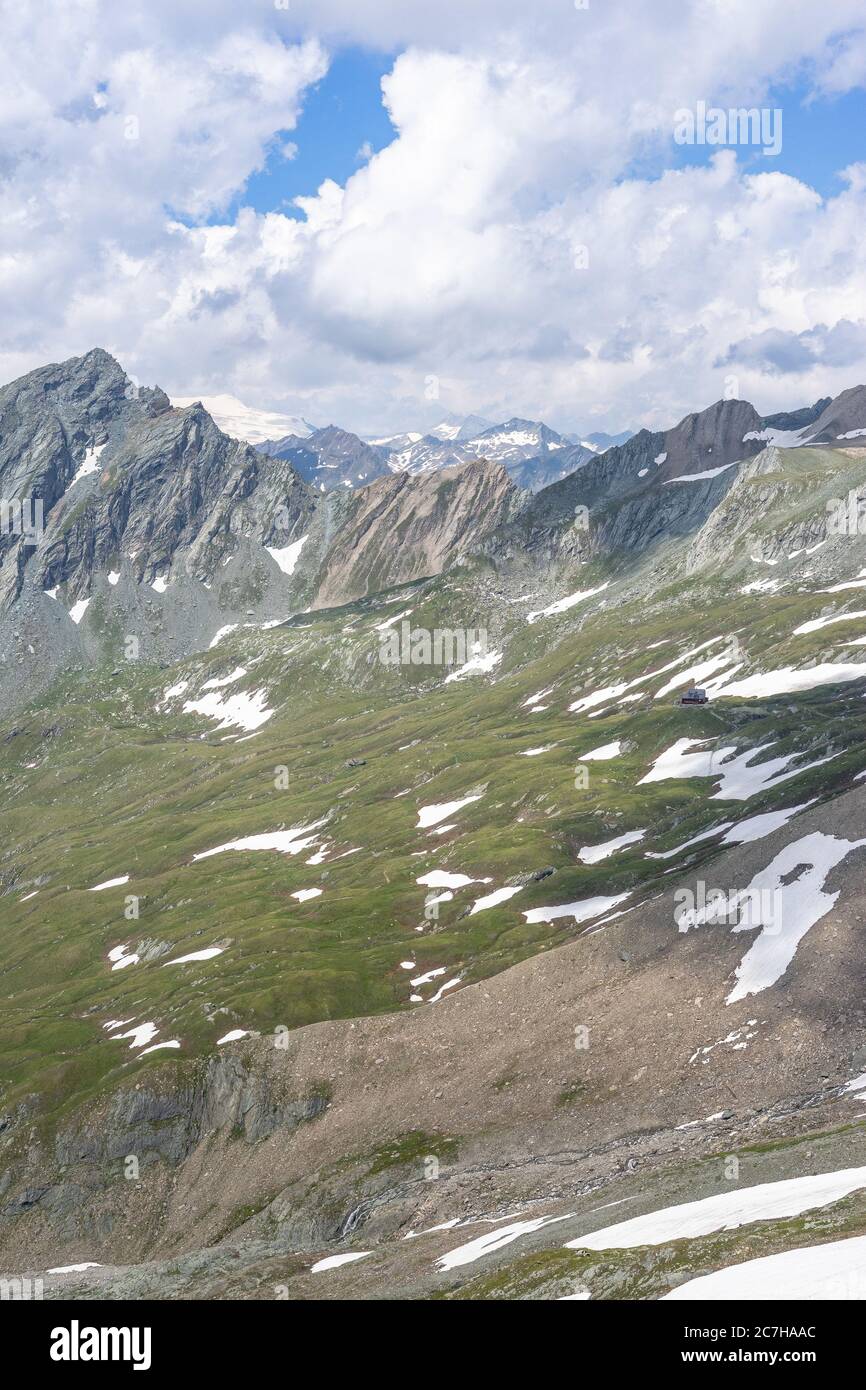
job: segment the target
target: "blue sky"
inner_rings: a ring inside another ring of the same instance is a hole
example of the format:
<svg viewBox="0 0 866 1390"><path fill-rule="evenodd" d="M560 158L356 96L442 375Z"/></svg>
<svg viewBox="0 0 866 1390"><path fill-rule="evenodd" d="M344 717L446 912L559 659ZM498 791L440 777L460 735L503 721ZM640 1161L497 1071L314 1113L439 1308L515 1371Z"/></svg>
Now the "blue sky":
<svg viewBox="0 0 866 1390"><path fill-rule="evenodd" d="M773 95L773 104L782 105L784 113L784 147L777 162L781 171L792 174L808 183L825 197L837 193L839 188L838 172L853 163L866 159L866 92L861 89L829 98L825 97L808 100L808 95L802 87L791 91L783 89Z"/></svg>
<svg viewBox="0 0 866 1390"><path fill-rule="evenodd" d="M327 74L308 91L296 129L279 133L276 143L289 142L296 147L294 157L287 159L274 147L268 156L265 169L250 176L245 189L233 199L227 213L231 217L242 204L261 212L280 211L293 217L303 217L292 200L314 195L326 178L343 185L365 160L361 151L367 148L375 154L397 136L382 100L381 79L392 69L397 55L353 47L335 51ZM807 80L772 88L760 104L782 109L783 143L778 156L765 156L760 149L737 148L738 161L748 173L779 172L789 174L809 184L825 198L840 192L839 170L866 158L866 90L830 96L816 96ZM707 146L684 146L671 142L662 152L631 162L629 174L651 177L670 167L706 164L715 150ZM220 221L227 215L222 210L208 220ZM747 94L741 104L753 105ZM707 98L708 107L717 104L713 98ZM717 103L727 108L727 99Z"/></svg>
<svg viewBox="0 0 866 1390"><path fill-rule="evenodd" d="M778 156L765 156L760 149L738 148L738 160L749 173L779 172L789 174L808 184L825 198L837 194L840 187L839 172L849 165L866 159L866 93L862 89L835 96L814 96L808 83L802 81L792 85L774 87L759 104L744 97L741 104L747 108L756 105L782 109L782 148ZM666 164L673 167L706 163L713 151L708 146L673 145ZM720 106L727 107L728 103L719 101ZM708 106L716 103L709 98Z"/></svg>
<svg viewBox="0 0 866 1390"><path fill-rule="evenodd" d="M344 184L366 159L358 152L368 145L375 153L393 140L395 132L382 101L381 78L392 68L395 57L353 47L336 52L326 76L307 93L296 129L280 134L297 148L293 159L284 158L277 150L270 153L265 170L251 176L243 193L234 200L229 215L241 204L254 207L258 212L280 211L299 218L303 214L291 204L297 196L313 196L326 178Z"/></svg>

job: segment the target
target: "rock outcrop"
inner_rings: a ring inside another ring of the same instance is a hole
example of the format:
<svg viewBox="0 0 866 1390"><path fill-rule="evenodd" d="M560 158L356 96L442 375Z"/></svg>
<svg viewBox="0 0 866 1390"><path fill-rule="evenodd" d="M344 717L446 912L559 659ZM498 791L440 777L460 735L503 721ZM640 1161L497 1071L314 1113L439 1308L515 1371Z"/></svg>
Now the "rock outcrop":
<svg viewBox="0 0 866 1390"><path fill-rule="evenodd" d="M516 515L525 500L501 465L482 460L413 477L401 473L379 480L350 499L339 530L323 562L316 584L316 607L343 603L410 580L436 574L476 549L496 528Z"/></svg>

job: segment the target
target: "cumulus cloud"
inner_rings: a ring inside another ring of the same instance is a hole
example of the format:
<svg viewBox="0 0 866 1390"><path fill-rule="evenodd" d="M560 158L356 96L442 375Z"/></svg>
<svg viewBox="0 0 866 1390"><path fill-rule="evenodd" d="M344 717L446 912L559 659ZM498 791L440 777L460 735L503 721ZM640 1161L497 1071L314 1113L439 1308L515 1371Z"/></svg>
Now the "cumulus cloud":
<svg viewBox="0 0 866 1390"><path fill-rule="evenodd" d="M0 290L8 361L80 346L83 332L103 328L98 334L133 352L144 313L131 313L128 334L111 332L123 324L115 313L102 322L100 307L110 306L116 285L126 312L132 282L156 295L148 308L156 312L172 290L173 215L201 219L220 212L297 120L304 89L327 71L324 50L313 40L288 46L266 29L238 28L236 15L198 6L198 22L182 32L173 27L174 11L165 2L148 7L49 3L39 9L3 6L4 42L0 49L0 143L3 177L0 189Z"/></svg>
<svg viewBox="0 0 866 1390"><path fill-rule="evenodd" d="M863 82L860 0L764 0L614 0L582 10L561 0L444 0L436 7L399 0L294 0L287 10L269 3L141 4L47 5L26 23L11 10L0 99L0 284L5 332L2 377L100 343L138 376L184 396L228 391L250 402L377 433L431 423L446 410L541 417L564 427L661 426L729 391L727 377L767 412L843 388L866 366L866 251L861 249L866 173L854 165L831 200L782 172L758 172L727 149L704 165L674 168L673 113L700 100L750 104L795 75L818 90L840 91ZM304 97L339 44L362 42L394 51L381 91L397 136L340 185L329 178L290 215L244 208L241 189L274 149L290 157Z"/></svg>

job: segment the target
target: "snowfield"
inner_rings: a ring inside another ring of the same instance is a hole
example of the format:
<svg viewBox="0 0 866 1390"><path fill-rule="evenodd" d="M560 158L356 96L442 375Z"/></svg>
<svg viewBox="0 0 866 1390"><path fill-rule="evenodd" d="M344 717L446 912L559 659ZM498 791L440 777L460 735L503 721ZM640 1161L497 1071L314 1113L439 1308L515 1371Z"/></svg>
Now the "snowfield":
<svg viewBox="0 0 866 1390"><path fill-rule="evenodd" d="M755 875L747 887L712 899L705 906L683 913L678 920L679 931L685 932L695 927L722 921L738 932L760 929L760 933L736 970L737 983L725 1001L729 1004L767 989L781 979L793 959L800 939L833 908L840 892L825 893L824 884L831 871L853 851L866 845L866 839L850 841L819 832L815 832L791 843L779 852L767 867Z"/></svg>
<svg viewBox="0 0 866 1390"><path fill-rule="evenodd" d="M712 777L721 783L712 800L746 800L767 788L777 786L790 779L831 760L834 755L828 755L791 770L790 765L799 754L794 753L756 763L758 755L772 747L772 743L761 744L737 754L736 749L731 746L697 752L689 751L707 744L708 740L681 738L656 758L650 771L638 781L638 785L679 778Z"/></svg>
<svg viewBox="0 0 866 1390"><path fill-rule="evenodd" d="M810 689L827 684L843 683L866 678L866 663L821 663L811 667L802 669L788 667L757 674L719 687L714 691L715 697L763 698Z"/></svg>
<svg viewBox="0 0 866 1390"><path fill-rule="evenodd" d="M866 1297L866 1237L861 1236L787 1251L741 1263L686 1282L663 1297L668 1301L719 1301L726 1300L771 1301L790 1300L863 1301Z"/></svg>
<svg viewBox="0 0 866 1390"><path fill-rule="evenodd" d="M566 1248L599 1250L626 1249L658 1245L681 1239L692 1239L723 1230L732 1230L751 1222L787 1218L839 1201L850 1193L866 1187L866 1166L797 1178L724 1192L689 1203L661 1209L596 1231L566 1243Z"/></svg>
<svg viewBox="0 0 866 1390"><path fill-rule="evenodd" d="M196 700L186 700L183 706L183 713L198 713L218 721L217 730L233 727L238 727L248 732L257 729L273 717L274 711L266 707L267 693L263 690L248 692L239 692L226 697L216 689Z"/></svg>

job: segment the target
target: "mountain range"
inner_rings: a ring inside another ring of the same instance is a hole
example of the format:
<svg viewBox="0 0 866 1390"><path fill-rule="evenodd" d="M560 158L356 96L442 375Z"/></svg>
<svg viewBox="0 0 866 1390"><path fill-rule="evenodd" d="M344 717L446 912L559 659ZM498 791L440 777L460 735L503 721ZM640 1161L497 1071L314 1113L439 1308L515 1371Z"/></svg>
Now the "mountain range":
<svg viewBox="0 0 866 1390"><path fill-rule="evenodd" d="M227 417L140 386L99 348L0 388L0 756L5 828L0 880L0 971L7 987L0 1037L0 1266L4 1277L42 1277L45 1298L276 1298L625 1298L698 1297L697 1285L768 1260L778 1279L812 1246L866 1237L866 1139L860 1118L866 1059L863 865L866 861L866 523L866 386L768 417L743 400L720 400L663 430L576 441L531 421L450 420L430 434L375 440L302 422L253 442L232 435ZM680 703L694 685L707 703Z"/></svg>
<svg viewBox="0 0 866 1390"><path fill-rule="evenodd" d="M338 487L359 487L391 471L415 474L450 467L482 457L503 464L518 485L534 491L578 468L596 453L627 440L628 432L615 436L595 432L584 440L572 435L561 435L541 422L513 418L496 426L477 414L464 417L448 416L427 433L411 432L369 440L333 425L317 429L302 420L277 437L265 437L278 417L250 410L231 396L219 396L201 402L221 429L231 436L253 444L268 456L289 460L302 477L322 493ZM175 404L188 406L193 401L179 398Z"/></svg>

